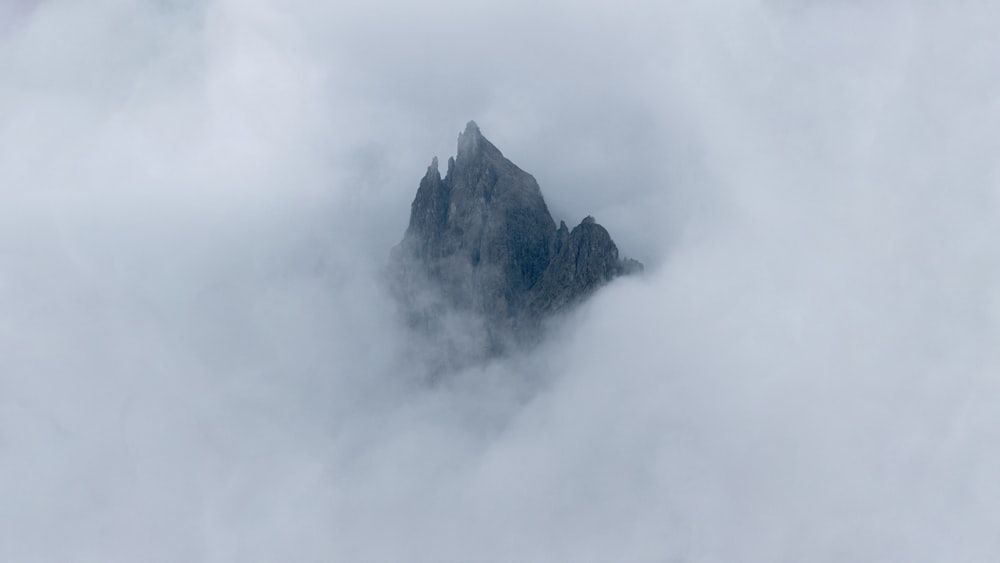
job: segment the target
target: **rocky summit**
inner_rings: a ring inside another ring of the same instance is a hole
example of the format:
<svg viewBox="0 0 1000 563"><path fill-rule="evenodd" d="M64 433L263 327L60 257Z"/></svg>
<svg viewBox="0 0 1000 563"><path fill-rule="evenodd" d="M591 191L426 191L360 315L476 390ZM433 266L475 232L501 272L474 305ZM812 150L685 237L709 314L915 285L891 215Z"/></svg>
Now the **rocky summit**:
<svg viewBox="0 0 1000 563"><path fill-rule="evenodd" d="M512 344L536 338L543 320L576 304L619 275L642 271L641 263L621 257L607 230L589 216L571 230L562 221L557 227L547 207L536 179L503 156L500 150L484 137L476 123L470 121L458 139L457 156L449 159L446 175L442 178L436 156L428 168L412 204L409 225L401 243L392 250L391 269L394 292L400 297L411 323L435 333L451 329L470 339L466 345L491 354L501 352ZM472 337L478 331L483 338Z"/></svg>

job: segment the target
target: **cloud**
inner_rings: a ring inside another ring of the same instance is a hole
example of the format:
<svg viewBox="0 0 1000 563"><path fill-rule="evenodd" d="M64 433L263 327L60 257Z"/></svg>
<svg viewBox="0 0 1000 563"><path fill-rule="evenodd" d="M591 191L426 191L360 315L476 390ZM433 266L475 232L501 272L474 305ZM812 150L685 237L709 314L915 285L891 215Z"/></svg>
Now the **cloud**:
<svg viewBox="0 0 1000 563"><path fill-rule="evenodd" d="M378 2L362 8L304 2L97 2L36 2L0 34L0 398L0 559L18 561L634 560L639 561L992 561L998 557L997 417L1000 265L996 147L995 8L985 5L742 2L484 4ZM480 366L428 387L411 342L377 280L390 248L402 235L415 186L431 157L452 155L456 134L468 118L538 181L557 220L593 215L613 232L621 249L651 266L645 278L617 281L560 325L533 353Z"/></svg>

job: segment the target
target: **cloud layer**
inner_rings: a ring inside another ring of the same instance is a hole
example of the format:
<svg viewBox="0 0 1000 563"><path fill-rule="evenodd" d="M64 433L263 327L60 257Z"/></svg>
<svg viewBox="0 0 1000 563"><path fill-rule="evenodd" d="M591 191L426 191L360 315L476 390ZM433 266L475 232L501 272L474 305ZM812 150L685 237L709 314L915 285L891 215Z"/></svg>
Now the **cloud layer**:
<svg viewBox="0 0 1000 563"><path fill-rule="evenodd" d="M330 561L995 561L1000 554L1000 414L1000 189L997 184L997 10L986 4L720 1L626 4L378 2L359 9L297 0L121 2L94 2L22 2L0 17L0 178L0 559L15 561ZM621 250L647 263L646 277L617 281L562 324L530 355L480 366L428 387L419 356L377 281L389 249L401 237L417 182L431 157L453 155L455 135L468 119L539 181L553 215L572 224L591 213L614 234Z"/></svg>

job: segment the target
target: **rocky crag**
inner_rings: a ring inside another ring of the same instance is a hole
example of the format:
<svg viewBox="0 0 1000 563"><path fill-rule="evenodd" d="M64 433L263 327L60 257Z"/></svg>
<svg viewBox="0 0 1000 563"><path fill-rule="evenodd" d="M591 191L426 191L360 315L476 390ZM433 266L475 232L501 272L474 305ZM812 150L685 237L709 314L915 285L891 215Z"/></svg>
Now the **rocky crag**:
<svg viewBox="0 0 1000 563"><path fill-rule="evenodd" d="M401 299L410 323L431 332L451 331L467 340L456 345L467 355L495 354L535 338L544 320L575 305L617 276L642 271L641 263L621 257L607 230L589 216L571 230L561 221L557 228L534 178L511 162L482 134L476 124L470 121L458 138L457 157L449 159L446 174L442 179L436 156L428 168L412 204L409 225L401 243L393 249L390 269L394 291Z"/></svg>

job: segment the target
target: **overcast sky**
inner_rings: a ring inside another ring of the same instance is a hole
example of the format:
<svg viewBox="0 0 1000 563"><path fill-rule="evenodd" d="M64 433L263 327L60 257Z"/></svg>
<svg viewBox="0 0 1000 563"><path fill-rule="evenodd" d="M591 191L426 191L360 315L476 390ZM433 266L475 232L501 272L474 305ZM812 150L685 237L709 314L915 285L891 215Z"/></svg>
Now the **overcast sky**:
<svg viewBox="0 0 1000 563"><path fill-rule="evenodd" d="M0 561L282 561L993 562L1000 559L1000 143L1000 9L989 2L719 0L697 1L320 2L304 0L6 0L0 3ZM457 135L470 118L511 159L537 178L554 218L574 225L589 213L609 229L622 252L648 264L645 277L615 281L551 333L536 351L467 370L434 387L426 384L421 358L377 280L391 247L402 238L415 189L432 157L453 156Z"/></svg>

